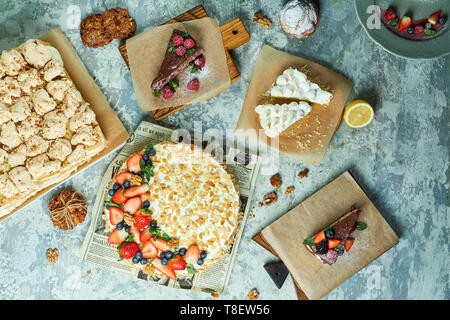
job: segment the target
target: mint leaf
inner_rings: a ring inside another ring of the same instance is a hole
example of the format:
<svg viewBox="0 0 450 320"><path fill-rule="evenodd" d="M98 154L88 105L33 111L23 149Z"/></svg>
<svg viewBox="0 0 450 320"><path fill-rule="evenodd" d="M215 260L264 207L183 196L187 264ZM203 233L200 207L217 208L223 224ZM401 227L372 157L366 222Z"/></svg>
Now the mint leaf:
<svg viewBox="0 0 450 320"><path fill-rule="evenodd" d="M188 38L189 37L189 33L188 30L184 30L181 35L184 37L182 38Z"/></svg>
<svg viewBox="0 0 450 320"><path fill-rule="evenodd" d="M164 232L161 236L161 238L165 240L165 241L169 241L171 239L170 236L165 233Z"/></svg>
<svg viewBox="0 0 450 320"><path fill-rule="evenodd" d="M189 272L187 273L194 274L197 272L195 268L194 268L192 264L187 264L186 266L186 270Z"/></svg>
<svg viewBox="0 0 450 320"><path fill-rule="evenodd" d="M161 96L161 91L159 90L154 90L153 95L158 98L162 97Z"/></svg>
<svg viewBox="0 0 450 320"><path fill-rule="evenodd" d="M313 238L311 237L312 238L307 238L303 241L308 245L311 246L315 246L314 241L313 243Z"/></svg>
<svg viewBox="0 0 450 320"><path fill-rule="evenodd" d="M120 208L123 206L121 205L116 204L111 201L105 201L105 206L107 205L116 207Z"/></svg>
<svg viewBox="0 0 450 320"><path fill-rule="evenodd" d="M367 225L365 223L361 222L360 223L358 220L356 229L359 230L363 230L367 228Z"/></svg>
<svg viewBox="0 0 450 320"><path fill-rule="evenodd" d="M397 25L398 21L398 18L391 20L387 22L388 24L393 26Z"/></svg>
<svg viewBox="0 0 450 320"><path fill-rule="evenodd" d="M141 208L140 210L143 214L150 215L153 213L147 208Z"/></svg>
<svg viewBox="0 0 450 320"><path fill-rule="evenodd" d="M169 81L169 86L174 89L178 87L179 87L179 83L175 80L173 79Z"/></svg>
<svg viewBox="0 0 450 320"><path fill-rule="evenodd" d="M140 159L139 163L141 170L145 170L144 169L146 166L145 161L142 159Z"/></svg>
<svg viewBox="0 0 450 320"><path fill-rule="evenodd" d="M195 49L193 48L189 49L186 51L189 55L192 55L195 51Z"/></svg>
<svg viewBox="0 0 450 320"><path fill-rule="evenodd" d="M202 69L201 67L194 65L191 70L191 73L197 73L201 71Z"/></svg>
<svg viewBox="0 0 450 320"><path fill-rule="evenodd" d="M145 152L143 153L147 153L152 149L153 149L156 144L157 143L151 143L145 148Z"/></svg>

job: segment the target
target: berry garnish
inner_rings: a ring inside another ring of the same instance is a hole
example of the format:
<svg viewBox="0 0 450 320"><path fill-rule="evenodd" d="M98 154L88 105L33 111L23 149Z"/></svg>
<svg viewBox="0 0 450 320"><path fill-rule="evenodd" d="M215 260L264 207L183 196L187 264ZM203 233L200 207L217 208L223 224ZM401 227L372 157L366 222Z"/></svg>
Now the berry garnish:
<svg viewBox="0 0 450 320"><path fill-rule="evenodd" d="M184 40L184 38L180 35L178 35L174 37L172 42L173 42L174 45L178 47L179 46L183 44Z"/></svg>
<svg viewBox="0 0 450 320"><path fill-rule="evenodd" d="M206 259L207 255L206 251L201 251L200 254L200 258L202 259Z"/></svg>
<svg viewBox="0 0 450 320"><path fill-rule="evenodd" d="M447 18L445 17L440 17L438 23L441 25L445 25L446 21L447 23Z"/></svg>
<svg viewBox="0 0 450 320"><path fill-rule="evenodd" d="M157 222L154 220L152 220L150 224L150 225L152 228L156 228L157 226Z"/></svg>
<svg viewBox="0 0 450 320"><path fill-rule="evenodd" d="M439 21L439 17L440 19L441 12L439 11L434 13L428 17L428 22L432 25L436 25Z"/></svg>
<svg viewBox="0 0 450 320"><path fill-rule="evenodd" d="M416 35L420 35L424 33L424 27L421 25L417 25L414 30L414 34Z"/></svg>
<svg viewBox="0 0 450 320"><path fill-rule="evenodd" d="M135 256L135 254L139 251L139 247L136 243L132 242L128 242L120 246L119 251L120 255L125 259L129 259Z"/></svg>
<svg viewBox="0 0 450 320"><path fill-rule="evenodd" d="M394 11L390 8L386 10L384 15L384 19L387 21L389 21L393 20L397 17Z"/></svg>
<svg viewBox="0 0 450 320"><path fill-rule="evenodd" d="M191 245L186 251L185 255L184 256L184 260L187 262L185 263L193 264L197 262L199 260L200 256L200 251L197 245Z"/></svg>
<svg viewBox="0 0 450 320"><path fill-rule="evenodd" d="M147 258L152 259L157 257L158 251L153 245L151 242L146 242L142 245L141 249L142 255L143 258Z"/></svg>
<svg viewBox="0 0 450 320"><path fill-rule="evenodd" d="M161 272L168 277L172 279L176 279L176 275L172 268L170 266L164 265L162 263L162 259L156 258L152 261L153 266L159 271Z"/></svg>
<svg viewBox="0 0 450 320"><path fill-rule="evenodd" d="M195 80L191 80L187 85L187 88L190 90L194 91L198 91L199 89L199 83L198 79L193 79Z"/></svg>
<svg viewBox="0 0 450 320"><path fill-rule="evenodd" d="M180 255L176 255L174 258L169 261L168 266L172 268L174 270L182 270L186 269L186 264L184 260Z"/></svg>
<svg viewBox="0 0 450 320"><path fill-rule="evenodd" d="M415 30L413 27L409 27L407 30L407 33L411 35L414 34Z"/></svg>
<svg viewBox="0 0 450 320"><path fill-rule="evenodd" d="M331 249L335 248L339 245L340 245L342 241L338 239L328 239L328 248Z"/></svg>
<svg viewBox="0 0 450 320"><path fill-rule="evenodd" d="M344 243L344 247L346 252L348 252L352 246L355 240L356 239L352 238L349 237Z"/></svg>
<svg viewBox="0 0 450 320"><path fill-rule="evenodd" d="M165 256L167 259L171 259L173 257L173 253L171 251L167 251L166 253L165 251Z"/></svg>
<svg viewBox="0 0 450 320"><path fill-rule="evenodd" d="M162 258L161 260L161 264L164 266L168 264L168 259L166 258Z"/></svg>
<svg viewBox="0 0 450 320"><path fill-rule="evenodd" d="M131 178L133 174L130 172L122 172L118 174L114 178L116 182L121 186L123 185L125 181L131 179Z"/></svg>
<svg viewBox="0 0 450 320"><path fill-rule="evenodd" d="M131 214L135 214L141 207L142 205L142 201L140 197L138 196L136 197L135 197L127 199L123 207L123 210Z"/></svg>
<svg viewBox="0 0 450 320"><path fill-rule="evenodd" d="M127 198L123 195L122 190L123 189L120 189L116 191L111 200L113 203L118 204L124 204L126 202Z"/></svg>
<svg viewBox="0 0 450 320"><path fill-rule="evenodd" d="M316 250L319 254L326 254L328 250L328 245L326 240L322 240L315 246Z"/></svg>
<svg viewBox="0 0 450 320"><path fill-rule="evenodd" d="M412 22L411 17L405 16L401 18L398 28L399 33L400 32L409 28L410 27Z"/></svg>
<svg viewBox="0 0 450 320"><path fill-rule="evenodd" d="M318 245L321 241L326 240L325 232L323 231L319 232L315 237L314 236L313 243L317 245L317 243Z"/></svg>
<svg viewBox="0 0 450 320"><path fill-rule="evenodd" d="M325 234L326 238L334 238L334 232L332 228L331 228L327 230L325 230Z"/></svg>
<svg viewBox="0 0 450 320"><path fill-rule="evenodd" d="M148 155L151 156L155 156L156 152L152 147L148 152Z"/></svg>
<svg viewBox="0 0 450 320"><path fill-rule="evenodd" d="M195 43L193 39L192 38L188 38L184 40L183 44L186 49L190 49L194 47Z"/></svg>
<svg viewBox="0 0 450 320"><path fill-rule="evenodd" d="M146 193L149 189L149 185L147 184L144 184L140 185L132 186L125 190L123 194L124 194L125 197L129 198L142 195L142 194ZM128 180L127 182L129 183Z"/></svg>
<svg viewBox="0 0 450 320"><path fill-rule="evenodd" d="M140 162L141 158L142 160L142 155L138 153L137 153L133 155L127 160L127 167L128 171L135 173L139 173L141 171Z"/></svg>
<svg viewBox="0 0 450 320"><path fill-rule="evenodd" d="M202 55L198 57L194 60L194 64L199 67L204 67L206 63L206 61L203 55Z"/></svg>
<svg viewBox="0 0 450 320"><path fill-rule="evenodd" d="M331 260L335 260L339 255L339 253L337 251L333 250L328 250L326 254L326 258L331 261Z"/></svg>
<svg viewBox="0 0 450 320"><path fill-rule="evenodd" d="M171 98L174 94L174 90L173 92L171 88L169 85L166 85L162 90L162 97L167 100L167 99Z"/></svg>
<svg viewBox="0 0 450 320"><path fill-rule="evenodd" d="M175 51L175 54L181 57L182 56L186 53L186 48L183 46L178 46Z"/></svg>
<svg viewBox="0 0 450 320"><path fill-rule="evenodd" d="M152 215L143 210L138 210L135 214L134 219L135 217L135 223L136 227L140 230L143 229L147 226L148 226L152 219Z"/></svg>
<svg viewBox="0 0 450 320"><path fill-rule="evenodd" d="M107 243L116 244L120 244L125 241L125 240L128 235L128 233L124 230L114 229L109 236L107 240L109 242Z"/></svg>
<svg viewBox="0 0 450 320"><path fill-rule="evenodd" d="M112 225L116 225L123 221L124 215L124 214L123 210L117 207L113 206L111 206L109 210L109 214L110 222Z"/></svg>
<svg viewBox="0 0 450 320"><path fill-rule="evenodd" d="M178 251L178 252L180 256L184 256L186 252L186 248L180 248Z"/></svg>
<svg viewBox="0 0 450 320"><path fill-rule="evenodd" d="M203 259L200 258L197 262L198 265L202 265L204 263Z"/></svg>

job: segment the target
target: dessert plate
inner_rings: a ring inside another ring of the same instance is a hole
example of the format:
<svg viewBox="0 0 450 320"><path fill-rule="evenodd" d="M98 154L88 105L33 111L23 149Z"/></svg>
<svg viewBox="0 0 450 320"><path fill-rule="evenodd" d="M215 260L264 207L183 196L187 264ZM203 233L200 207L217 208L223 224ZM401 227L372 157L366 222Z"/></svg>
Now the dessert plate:
<svg viewBox="0 0 450 320"><path fill-rule="evenodd" d="M380 20L380 28L369 28L367 23L370 17L376 13L372 10L368 10L369 6L377 5L385 9L391 7L395 8L398 15L401 17L406 14L411 16L413 20L422 19L427 17L437 11L442 11L443 15L448 17L450 13L450 1L446 0L430 0L426 1L420 0L356 0L355 7L359 21L371 39L381 46L387 51L398 56L409 59L432 59L450 54L450 34L448 25L448 21L444 28L434 38L423 40L413 40L407 39L397 34L390 30Z"/></svg>

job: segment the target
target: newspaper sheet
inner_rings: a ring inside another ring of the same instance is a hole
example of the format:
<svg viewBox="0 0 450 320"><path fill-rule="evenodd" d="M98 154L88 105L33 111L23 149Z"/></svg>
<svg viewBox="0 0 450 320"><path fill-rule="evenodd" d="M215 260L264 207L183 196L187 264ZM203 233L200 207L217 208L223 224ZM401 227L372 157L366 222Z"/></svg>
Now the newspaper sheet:
<svg viewBox="0 0 450 320"><path fill-rule="evenodd" d="M245 150L241 150L231 147L224 149L226 167L228 172L234 175L236 182L239 186L240 195L243 216L234 242L225 256L201 272L196 274L192 277L174 280L150 276L139 270L125 260L119 261L116 247L107 242L109 231L105 229L106 225L103 215L104 199L109 183L126 159L131 155L140 151L152 142L173 141L174 137L174 130L169 129L144 121L139 126L127 142L119 154L112 162L103 176L92 211L91 223L81 249L81 259L90 263L103 267L129 274L137 278L167 286L178 288L203 291L210 293L214 292L220 294L224 291L230 277L232 268L242 234L248 215L254 189L260 166L260 157ZM203 143L205 150L211 145Z"/></svg>

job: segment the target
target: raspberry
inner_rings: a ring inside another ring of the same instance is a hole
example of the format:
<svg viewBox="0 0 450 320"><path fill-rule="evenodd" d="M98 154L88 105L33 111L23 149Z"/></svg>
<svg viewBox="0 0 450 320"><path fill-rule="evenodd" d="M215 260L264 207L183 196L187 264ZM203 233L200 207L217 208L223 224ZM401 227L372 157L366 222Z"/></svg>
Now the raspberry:
<svg viewBox="0 0 450 320"><path fill-rule="evenodd" d="M194 60L194 64L198 66L199 67L204 67L206 63L204 56L200 56L198 57Z"/></svg>
<svg viewBox="0 0 450 320"><path fill-rule="evenodd" d="M173 40L174 45L178 47L179 46L183 44L184 38L182 36L178 35L174 37Z"/></svg>
<svg viewBox="0 0 450 320"><path fill-rule="evenodd" d="M394 20L396 17L396 16L395 12L391 9L387 9L384 15L385 20L388 21Z"/></svg>
<svg viewBox="0 0 450 320"><path fill-rule="evenodd" d="M186 49L192 49L190 48L194 47L195 43L193 39L192 38L189 38L185 39L183 44Z"/></svg>
<svg viewBox="0 0 450 320"><path fill-rule="evenodd" d="M421 25L417 25L414 30L414 34L419 35L419 34L423 34L424 32L424 27Z"/></svg>
<svg viewBox="0 0 450 320"><path fill-rule="evenodd" d="M327 251L326 256L326 257L328 260L332 260L336 259L339 255L340 254L336 251L331 249Z"/></svg>
<svg viewBox="0 0 450 320"><path fill-rule="evenodd" d="M175 52L177 55L181 57L182 56L186 53L186 49L185 47L181 45L182 46L179 46L177 47Z"/></svg>
<svg viewBox="0 0 450 320"><path fill-rule="evenodd" d="M174 93L171 89L169 85L166 85L162 90L162 95L164 99L168 99L172 97L174 94Z"/></svg>
<svg viewBox="0 0 450 320"><path fill-rule="evenodd" d="M199 81L197 79L193 79L195 80L191 80L187 85L187 88L190 90L196 91L199 90Z"/></svg>

